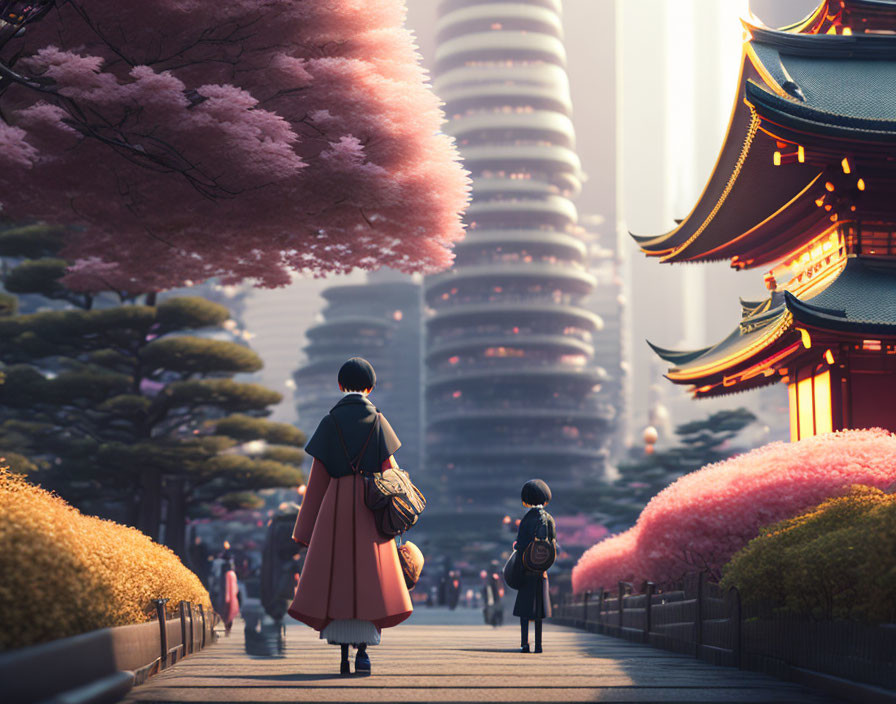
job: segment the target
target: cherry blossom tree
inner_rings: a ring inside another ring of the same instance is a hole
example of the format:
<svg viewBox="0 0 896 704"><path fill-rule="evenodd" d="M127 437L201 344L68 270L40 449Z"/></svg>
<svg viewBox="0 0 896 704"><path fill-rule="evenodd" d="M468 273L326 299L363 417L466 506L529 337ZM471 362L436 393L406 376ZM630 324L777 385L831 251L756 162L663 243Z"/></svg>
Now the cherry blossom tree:
<svg viewBox="0 0 896 704"><path fill-rule="evenodd" d="M101 0L0 0L0 203L7 218L69 226L63 257L76 262L63 283L74 290L160 290L217 276L226 284L249 278L266 287L287 284L290 270L319 274L385 266L408 272L440 270L451 263L450 244L463 236L459 214L467 200L468 182L451 139L439 131L443 117L404 22L404 0L226 0L219 2L164 0L124 3Z"/></svg>

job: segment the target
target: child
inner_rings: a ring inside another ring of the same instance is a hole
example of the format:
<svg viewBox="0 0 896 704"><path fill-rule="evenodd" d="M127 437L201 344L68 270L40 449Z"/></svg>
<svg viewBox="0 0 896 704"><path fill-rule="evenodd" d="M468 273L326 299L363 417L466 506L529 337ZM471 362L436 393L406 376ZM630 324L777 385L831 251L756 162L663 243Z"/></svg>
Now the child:
<svg viewBox="0 0 896 704"><path fill-rule="evenodd" d="M518 592L512 615L520 617L521 627L521 645L520 652L529 653L530 648L528 640L529 620L535 620L535 653L542 653L542 619L551 617L551 606L549 596L548 572L532 572L523 570L523 582ZM525 483L521 492L522 505L530 509L521 521L516 542L513 545L521 559L526 549L536 536L536 531L542 537L552 540L556 537L556 528L554 520L544 509L552 497L549 486L542 479L534 479Z"/></svg>

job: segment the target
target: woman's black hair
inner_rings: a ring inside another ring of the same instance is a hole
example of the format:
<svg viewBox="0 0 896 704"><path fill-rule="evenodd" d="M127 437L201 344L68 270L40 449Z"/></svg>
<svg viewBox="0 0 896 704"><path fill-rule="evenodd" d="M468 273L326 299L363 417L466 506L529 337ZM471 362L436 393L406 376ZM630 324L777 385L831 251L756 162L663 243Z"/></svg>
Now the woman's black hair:
<svg viewBox="0 0 896 704"><path fill-rule="evenodd" d="M531 506L540 505L545 505L550 502L552 496L551 491L547 483L540 479L533 479L528 481L523 485L521 493L521 498L524 503Z"/></svg>
<svg viewBox="0 0 896 704"><path fill-rule="evenodd" d="M374 388L376 383L376 374L371 364L365 359L358 357L353 357L343 364L338 375L338 382L340 386L344 391L355 392L363 391Z"/></svg>

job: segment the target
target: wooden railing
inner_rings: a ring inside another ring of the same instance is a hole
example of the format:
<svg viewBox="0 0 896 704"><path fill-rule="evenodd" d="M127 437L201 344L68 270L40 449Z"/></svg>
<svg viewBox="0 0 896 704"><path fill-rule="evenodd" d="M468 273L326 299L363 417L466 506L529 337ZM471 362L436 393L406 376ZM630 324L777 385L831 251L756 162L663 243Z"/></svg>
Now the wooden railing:
<svg viewBox="0 0 896 704"><path fill-rule="evenodd" d="M896 701L896 629L896 625L870 625L848 621L824 621L777 614L760 606L745 608L736 589L725 592L703 574L689 575L679 589L662 591L648 581L637 595L631 583L619 582L614 594L603 588L564 598L554 609L555 622L695 656L714 664L741 667L818 685L820 678L838 678L847 690L850 684L861 683L882 691L862 690L862 701Z"/></svg>
<svg viewBox="0 0 896 704"><path fill-rule="evenodd" d="M36 702L117 701L134 686L189 655L214 642L217 616L200 605L180 602L177 617L168 619L165 610L166 600L155 600L156 619L148 622L98 630L0 654L0 701L4 704L32 704Z"/></svg>

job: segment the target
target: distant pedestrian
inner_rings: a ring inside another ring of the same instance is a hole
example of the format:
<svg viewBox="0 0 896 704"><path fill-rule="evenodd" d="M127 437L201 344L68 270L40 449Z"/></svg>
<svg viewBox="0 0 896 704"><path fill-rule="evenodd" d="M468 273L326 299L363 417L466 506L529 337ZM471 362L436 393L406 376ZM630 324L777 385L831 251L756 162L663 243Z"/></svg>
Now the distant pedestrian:
<svg viewBox="0 0 896 704"><path fill-rule="evenodd" d="M447 591L447 604L450 610L456 609L460 600L461 588L460 572L451 569L448 576Z"/></svg>
<svg viewBox="0 0 896 704"><path fill-rule="evenodd" d="M494 627L500 626L503 622L503 606L502 599L504 595L504 590L500 583L498 574L484 570L479 574L483 580L482 594L483 606L483 614L485 623Z"/></svg>
<svg viewBox="0 0 896 704"><path fill-rule="evenodd" d="M354 357L343 365L338 374L339 387L345 395L323 419L305 449L313 458L309 481L292 538L308 549L295 597L288 611L290 615L317 630L327 642L341 646L340 674L350 674L348 651L350 645L356 646L355 673L370 674L372 665L366 647L380 644L381 629L398 625L412 614L413 608L394 539L381 535L372 512L365 503L365 482L362 473L371 474L397 466L392 456L401 444L388 422L367 397L376 384L376 375L368 361Z"/></svg>
<svg viewBox="0 0 896 704"><path fill-rule="evenodd" d="M239 615L240 609L239 585L235 567L232 560L225 562L223 573L224 584L223 587L223 613L221 614L225 627L225 635L229 636L235 618Z"/></svg>
<svg viewBox="0 0 896 704"><path fill-rule="evenodd" d="M522 578L512 614L520 618L521 628L521 652L530 653L528 636L530 620L535 622L535 653L542 653L542 619L551 617L551 609L547 568L552 563L558 549L556 542L556 527L553 517L544 510L552 497L549 486L542 480L534 479L525 483L521 492L522 504L530 509L520 522L518 535L514 544L520 563Z"/></svg>

